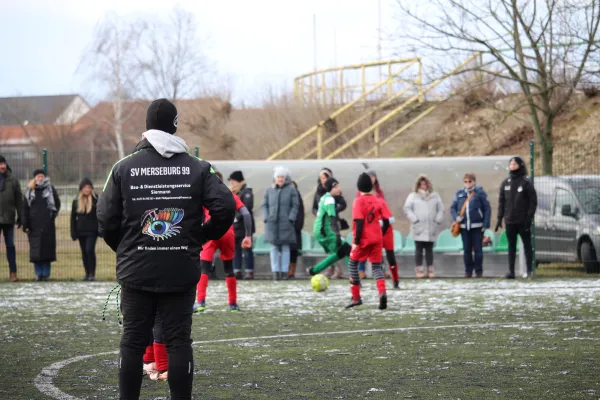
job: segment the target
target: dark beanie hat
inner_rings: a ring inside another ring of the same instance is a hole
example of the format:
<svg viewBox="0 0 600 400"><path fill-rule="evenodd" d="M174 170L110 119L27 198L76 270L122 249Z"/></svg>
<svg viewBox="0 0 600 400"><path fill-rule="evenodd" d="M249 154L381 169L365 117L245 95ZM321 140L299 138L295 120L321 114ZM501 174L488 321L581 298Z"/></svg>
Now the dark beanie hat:
<svg viewBox="0 0 600 400"><path fill-rule="evenodd" d="M6 158L2 155L0 155L0 163L6 163Z"/></svg>
<svg viewBox="0 0 600 400"><path fill-rule="evenodd" d="M230 174L229 179L229 180L233 180L237 182L241 182L244 181L244 177L242 171L241 171L237 170L239 171L234 171Z"/></svg>
<svg viewBox="0 0 600 400"><path fill-rule="evenodd" d="M41 174L46 175L43 169L38 169L34 170L32 175L34 178L38 175Z"/></svg>
<svg viewBox="0 0 600 400"><path fill-rule="evenodd" d="M328 191L326 192L331 192L332 189L340 183L335 179L336 178L331 177L327 179L325 183L325 189Z"/></svg>
<svg viewBox="0 0 600 400"><path fill-rule="evenodd" d="M83 178L79 185L79 190L81 191L84 187L88 185L92 187L93 190L93 184L91 180L89 178L85 177L86 178Z"/></svg>
<svg viewBox="0 0 600 400"><path fill-rule="evenodd" d="M146 119L146 130L154 129L163 131L172 134L176 133L178 122L178 113L174 104L165 98L154 100L148 108Z"/></svg>
<svg viewBox="0 0 600 400"><path fill-rule="evenodd" d="M366 173L361 173L358 179L357 183L357 187L360 192L364 193L368 193L372 191L373 187L373 183L372 183L370 175Z"/></svg>

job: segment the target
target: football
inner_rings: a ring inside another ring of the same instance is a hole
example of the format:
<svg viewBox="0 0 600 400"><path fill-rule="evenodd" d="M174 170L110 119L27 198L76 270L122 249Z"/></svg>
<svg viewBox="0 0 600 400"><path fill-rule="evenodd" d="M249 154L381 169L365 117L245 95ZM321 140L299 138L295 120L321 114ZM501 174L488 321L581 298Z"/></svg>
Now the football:
<svg viewBox="0 0 600 400"><path fill-rule="evenodd" d="M328 289L329 281L327 277L325 275L321 274L316 274L318 275L313 276L311 280L311 284L314 291L317 292L322 292L327 290Z"/></svg>

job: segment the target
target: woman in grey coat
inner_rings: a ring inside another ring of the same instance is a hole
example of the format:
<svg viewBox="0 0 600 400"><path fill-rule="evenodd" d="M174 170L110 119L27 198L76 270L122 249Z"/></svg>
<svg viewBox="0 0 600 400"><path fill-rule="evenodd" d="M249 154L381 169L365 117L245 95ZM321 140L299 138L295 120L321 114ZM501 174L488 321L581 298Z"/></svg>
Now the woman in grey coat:
<svg viewBox="0 0 600 400"><path fill-rule="evenodd" d="M404 211L411 224L411 233L416 246L416 252L415 256L416 266L415 270L417 278L434 277L433 256L433 246L439 232L439 226L443 222L444 214L444 207L440 197L437 193L433 192L433 187L429 179L424 175L419 175L415 183L414 192L410 193L404 205ZM426 254L427 270L423 270L423 253L424 249Z"/></svg>
<svg viewBox="0 0 600 400"><path fill-rule="evenodd" d="M273 278L277 280L283 277L287 277L290 263L290 246L296 244L296 237L295 224L297 217L299 208L298 193L291 183L291 178L288 170L283 167L276 167L274 175L274 184L270 187L266 189L262 206L263 220L265 224L265 242L272 244L270 256Z"/></svg>

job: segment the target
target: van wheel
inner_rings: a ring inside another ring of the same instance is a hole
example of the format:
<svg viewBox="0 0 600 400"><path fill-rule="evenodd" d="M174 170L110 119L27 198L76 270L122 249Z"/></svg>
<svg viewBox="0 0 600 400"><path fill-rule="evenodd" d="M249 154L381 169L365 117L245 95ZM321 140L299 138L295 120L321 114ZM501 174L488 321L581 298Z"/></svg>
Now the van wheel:
<svg viewBox="0 0 600 400"><path fill-rule="evenodd" d="M586 240L581 245L581 259L583 263L584 267L584 273L596 273L600 272L600 264L597 259L596 253L592 243Z"/></svg>

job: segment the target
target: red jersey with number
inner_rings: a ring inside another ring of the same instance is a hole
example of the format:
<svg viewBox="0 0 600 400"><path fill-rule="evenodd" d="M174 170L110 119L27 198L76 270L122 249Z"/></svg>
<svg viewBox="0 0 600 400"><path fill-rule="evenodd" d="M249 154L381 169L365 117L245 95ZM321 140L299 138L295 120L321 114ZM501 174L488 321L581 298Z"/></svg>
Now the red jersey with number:
<svg viewBox="0 0 600 400"><path fill-rule="evenodd" d="M360 240L360 246L363 246L382 242L382 230L380 225L380 221L383 213L381 200L373 195L368 195L362 195L354 201L352 213L353 223L353 237L356 238L356 224L355 220L360 219L364 220L363 228Z"/></svg>

